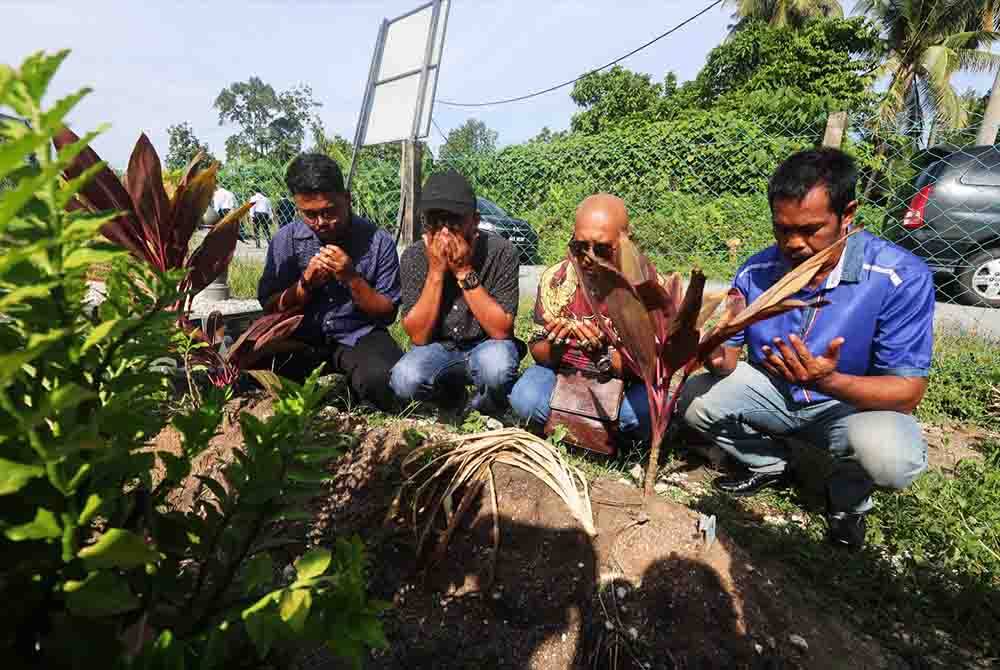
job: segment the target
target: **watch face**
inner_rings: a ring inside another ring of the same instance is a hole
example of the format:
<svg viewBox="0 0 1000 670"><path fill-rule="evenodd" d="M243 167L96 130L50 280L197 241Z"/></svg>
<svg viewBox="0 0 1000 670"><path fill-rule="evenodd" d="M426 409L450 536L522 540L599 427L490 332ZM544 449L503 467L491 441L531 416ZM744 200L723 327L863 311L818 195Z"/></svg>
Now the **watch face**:
<svg viewBox="0 0 1000 670"><path fill-rule="evenodd" d="M611 357L608 355L603 356L597 361L596 366L599 372L603 373L607 373L611 371L612 365Z"/></svg>
<svg viewBox="0 0 1000 670"><path fill-rule="evenodd" d="M467 274L465 279L461 283L461 287L464 289L472 289L478 287L480 284L480 279L478 274L474 269Z"/></svg>

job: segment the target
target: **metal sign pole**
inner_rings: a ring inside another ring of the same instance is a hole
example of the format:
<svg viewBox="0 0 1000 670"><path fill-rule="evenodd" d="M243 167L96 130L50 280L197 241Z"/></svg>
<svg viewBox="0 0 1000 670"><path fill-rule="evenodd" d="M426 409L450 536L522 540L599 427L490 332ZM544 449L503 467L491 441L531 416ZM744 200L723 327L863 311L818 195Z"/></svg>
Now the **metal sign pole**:
<svg viewBox="0 0 1000 670"><path fill-rule="evenodd" d="M370 68L370 70L354 140L350 166L345 189L350 190L356 168L356 162L366 134L368 121L374 96L375 83L381 63L386 36L389 24L388 20L383 20L379 30Z"/></svg>

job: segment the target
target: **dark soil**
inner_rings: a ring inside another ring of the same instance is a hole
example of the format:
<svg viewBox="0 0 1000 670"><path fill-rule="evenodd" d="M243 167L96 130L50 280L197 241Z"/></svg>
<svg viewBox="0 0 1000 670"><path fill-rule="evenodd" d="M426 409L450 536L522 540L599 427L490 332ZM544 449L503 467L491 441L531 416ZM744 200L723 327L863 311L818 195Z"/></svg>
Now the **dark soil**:
<svg viewBox="0 0 1000 670"><path fill-rule="evenodd" d="M579 528L558 497L536 479L508 466L495 466L501 533L494 580L490 581L492 541L489 507L481 502L456 533L444 561L434 565L418 560L408 506L393 504L401 482L399 459L407 452L403 421L369 430L358 447L331 466L335 484L329 497L318 502L311 540L322 543L333 535L359 533L370 547L372 596L394 603L384 619L390 648L374 653L366 667L387 669L450 668L843 668L886 668L909 667L870 637L846 625L842 613L826 607L794 587L780 564L753 563L721 528L717 541L708 547L697 531L698 513L658 497L642 513L639 488L618 482L598 481L591 490L598 536L590 538ZM353 432L356 425L338 425Z"/></svg>

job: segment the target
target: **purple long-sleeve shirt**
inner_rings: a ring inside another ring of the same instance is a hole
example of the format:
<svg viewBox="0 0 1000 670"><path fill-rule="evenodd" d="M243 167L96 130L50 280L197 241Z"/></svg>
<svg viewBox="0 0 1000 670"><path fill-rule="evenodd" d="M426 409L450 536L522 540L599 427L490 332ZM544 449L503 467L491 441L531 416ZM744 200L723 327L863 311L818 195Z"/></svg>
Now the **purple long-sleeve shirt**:
<svg viewBox="0 0 1000 670"><path fill-rule="evenodd" d="M359 339L376 328L389 326L392 319L375 319L358 308L353 301L348 287L333 279L325 285L311 291L309 301L305 307L305 317L293 337L315 345L338 343L354 346ZM344 243L342 247L352 260L358 275L362 277L379 293L386 296L398 307L401 298L399 262L394 239L389 233L361 217L353 216L349 242ZM274 295L293 285L303 274L311 258L320 252L323 243L301 219L297 219L279 230L268 247L265 266L258 285L258 298L262 305Z"/></svg>

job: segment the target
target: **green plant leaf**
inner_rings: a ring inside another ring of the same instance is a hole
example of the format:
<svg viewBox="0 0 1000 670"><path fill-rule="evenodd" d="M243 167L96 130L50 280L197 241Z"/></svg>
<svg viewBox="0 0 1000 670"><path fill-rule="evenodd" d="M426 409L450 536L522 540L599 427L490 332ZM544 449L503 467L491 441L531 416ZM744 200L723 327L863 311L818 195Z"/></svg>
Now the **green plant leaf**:
<svg viewBox="0 0 1000 670"><path fill-rule="evenodd" d="M0 458L0 495L4 495L13 493L19 490L29 481L33 478L44 476L45 472L43 467L34 465L29 465Z"/></svg>
<svg viewBox="0 0 1000 670"><path fill-rule="evenodd" d="M47 509L39 508L36 513L33 521L8 528L4 534L12 541L19 541L60 538L63 533L55 515Z"/></svg>
<svg viewBox="0 0 1000 670"><path fill-rule="evenodd" d="M308 580L321 575L326 571L330 564L332 559L331 554L327 549L317 548L309 551L294 562L298 581Z"/></svg>
<svg viewBox="0 0 1000 670"><path fill-rule="evenodd" d="M84 581L67 581L64 586L67 607L70 612L78 616L89 617L111 616L134 610L140 606L141 602L132 592L125 579L108 572L103 571L90 574Z"/></svg>
<svg viewBox="0 0 1000 670"><path fill-rule="evenodd" d="M255 555L248 561L245 567L245 593L251 593L263 586L270 584L274 579L274 568L273 561L268 553L263 552Z"/></svg>
<svg viewBox="0 0 1000 670"><path fill-rule="evenodd" d="M88 570L96 570L114 567L127 569L150 563L159 561L159 554L148 546L141 537L130 531L118 528L113 528L104 532L97 542L80 550L78 555L83 561Z"/></svg>
<svg viewBox="0 0 1000 670"><path fill-rule="evenodd" d="M102 322L95 327L89 334L82 345L81 352L85 352L100 342L108 336L126 320L123 319L112 319Z"/></svg>
<svg viewBox="0 0 1000 670"><path fill-rule="evenodd" d="M78 525L82 526L88 523L96 513L100 507L102 500L98 494L93 493L88 496L83 509L80 514L78 521Z"/></svg>
<svg viewBox="0 0 1000 670"><path fill-rule="evenodd" d="M304 629L312 603L311 592L307 589L286 589L282 594L279 605L279 612L282 620L286 622L294 632L301 633Z"/></svg>

